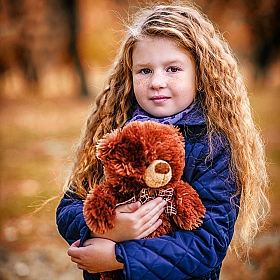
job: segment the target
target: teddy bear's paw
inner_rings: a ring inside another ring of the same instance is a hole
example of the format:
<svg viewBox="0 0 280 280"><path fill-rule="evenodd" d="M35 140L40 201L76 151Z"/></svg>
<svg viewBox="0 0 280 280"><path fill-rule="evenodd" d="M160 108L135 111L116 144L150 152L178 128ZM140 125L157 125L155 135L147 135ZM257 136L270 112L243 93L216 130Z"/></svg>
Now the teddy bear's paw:
<svg viewBox="0 0 280 280"><path fill-rule="evenodd" d="M109 229L110 231L110 227L108 227L108 224L104 221L99 221L97 222L92 219L93 218L87 219L85 217L85 220L88 226L91 231L97 234L104 234L108 232Z"/></svg>
<svg viewBox="0 0 280 280"><path fill-rule="evenodd" d="M85 202L83 212L86 223L92 232L100 234L103 234L114 227L114 225L113 221L116 215L115 210L114 208L110 207L105 207L103 204L103 207L98 207L101 205L99 201L98 202L94 201L92 197L88 197Z"/></svg>
<svg viewBox="0 0 280 280"><path fill-rule="evenodd" d="M84 216L86 223L92 232L100 234L104 234L115 227L113 222L115 215L113 214L110 215L108 212L96 211L95 210L97 209L92 209L92 211L87 211L87 208L84 209Z"/></svg>
<svg viewBox="0 0 280 280"><path fill-rule="evenodd" d="M192 230L197 228L201 226L203 222L203 217L205 216L199 215L197 214L199 213L192 213L190 216L190 213L186 214L185 212L181 219L181 215L179 215L173 216L173 219L179 228L186 230Z"/></svg>

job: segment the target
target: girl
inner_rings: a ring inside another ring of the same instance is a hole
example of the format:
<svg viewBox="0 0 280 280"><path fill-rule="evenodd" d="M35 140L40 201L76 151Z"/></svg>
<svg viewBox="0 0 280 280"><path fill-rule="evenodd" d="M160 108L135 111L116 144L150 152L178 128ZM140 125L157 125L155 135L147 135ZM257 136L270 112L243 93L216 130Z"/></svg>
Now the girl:
<svg viewBox="0 0 280 280"><path fill-rule="evenodd" d="M197 9L191 6L156 6L155 8L143 11L137 17L132 26L127 29L127 34L114 65L109 75L108 87L96 99L96 103L87 121L77 152L72 172L67 185L68 189L57 210L57 222L60 233L72 245L68 250L71 260L84 270L84 279L99 279L98 272L119 270L121 277L127 279L218 279L222 262L232 239L235 228L235 237L231 245L238 252L242 251L248 252L257 233L269 210L269 204L265 194L268 184L263 144L253 122L246 90L236 62L226 42L208 19ZM144 121L148 119L164 123L170 123L179 127L185 139L186 147L186 158L183 179L196 189L207 210L203 224L200 228L192 231L178 230L171 235L152 239L143 239L161 224L160 215L165 206L165 201L157 198L141 206L139 202L117 207L116 227L105 235L98 235L88 230L83 217L83 201L90 189L103 180L102 166L95 156L95 147L98 140L106 133L136 119Z"/></svg>

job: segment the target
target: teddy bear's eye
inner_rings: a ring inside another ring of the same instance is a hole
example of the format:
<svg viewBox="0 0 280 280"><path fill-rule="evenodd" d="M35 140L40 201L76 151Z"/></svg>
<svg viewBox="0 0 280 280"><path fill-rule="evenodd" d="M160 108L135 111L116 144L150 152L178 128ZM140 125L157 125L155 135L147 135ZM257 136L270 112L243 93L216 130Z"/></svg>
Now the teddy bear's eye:
<svg viewBox="0 0 280 280"><path fill-rule="evenodd" d="M147 167L151 164L149 162L145 162L145 167Z"/></svg>

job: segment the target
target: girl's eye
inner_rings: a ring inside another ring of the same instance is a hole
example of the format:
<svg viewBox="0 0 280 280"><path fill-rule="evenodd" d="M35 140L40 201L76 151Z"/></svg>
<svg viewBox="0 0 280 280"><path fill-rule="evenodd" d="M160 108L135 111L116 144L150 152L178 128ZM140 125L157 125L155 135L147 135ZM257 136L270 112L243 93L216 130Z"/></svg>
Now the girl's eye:
<svg viewBox="0 0 280 280"><path fill-rule="evenodd" d="M171 66L169 67L168 67L167 71L169 72L173 72L174 73L180 71L180 68Z"/></svg>
<svg viewBox="0 0 280 280"><path fill-rule="evenodd" d="M145 69L142 69L138 72L142 74L147 74L151 73L151 70L147 68L143 68Z"/></svg>

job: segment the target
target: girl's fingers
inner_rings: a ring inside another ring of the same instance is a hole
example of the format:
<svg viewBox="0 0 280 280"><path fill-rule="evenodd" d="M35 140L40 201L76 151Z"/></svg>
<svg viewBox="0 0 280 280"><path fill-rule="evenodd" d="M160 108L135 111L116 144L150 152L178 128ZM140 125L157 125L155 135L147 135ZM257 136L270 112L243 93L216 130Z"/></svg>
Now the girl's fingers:
<svg viewBox="0 0 280 280"><path fill-rule="evenodd" d="M138 201L133 203L121 205L116 208L117 213L130 213L134 212L140 208L141 207L141 203Z"/></svg>
<svg viewBox="0 0 280 280"><path fill-rule="evenodd" d="M71 246L68 250L67 252L70 257L73 258L80 259L80 252L79 248L75 247L73 247Z"/></svg>
<svg viewBox="0 0 280 280"><path fill-rule="evenodd" d="M147 215L143 218L145 218L145 222L142 227L144 231L145 231L153 227L154 224L159 220L160 216L164 211L166 209L162 208L159 211L152 215L153 216L148 215L148 217L146 217Z"/></svg>
<svg viewBox="0 0 280 280"><path fill-rule="evenodd" d="M81 270L87 270L87 267L81 264L77 264L77 267Z"/></svg>
<svg viewBox="0 0 280 280"><path fill-rule="evenodd" d="M160 219L158 219L152 226L147 228L143 233L139 235L137 239L139 238L139 239L147 237L148 235L152 233L162 224L162 220Z"/></svg>
<svg viewBox="0 0 280 280"><path fill-rule="evenodd" d="M164 212L166 204L166 201L165 201L160 198L156 201L153 201L146 203L150 205L145 204L141 206L142 216L138 221L138 235L136 239L139 239L147 236L158 228L162 223L163 222L159 219L161 214Z"/></svg>
<svg viewBox="0 0 280 280"><path fill-rule="evenodd" d="M81 259L80 258L72 257L71 256L71 261L77 264L80 264L81 263Z"/></svg>
<svg viewBox="0 0 280 280"><path fill-rule="evenodd" d="M147 203L143 205L142 206L139 210L141 209L142 211L141 215L143 216L139 219L141 219L143 223L144 224L150 221L155 217L159 217L159 216L163 211L164 210L167 203L166 201L161 199L162 198L156 199Z"/></svg>

